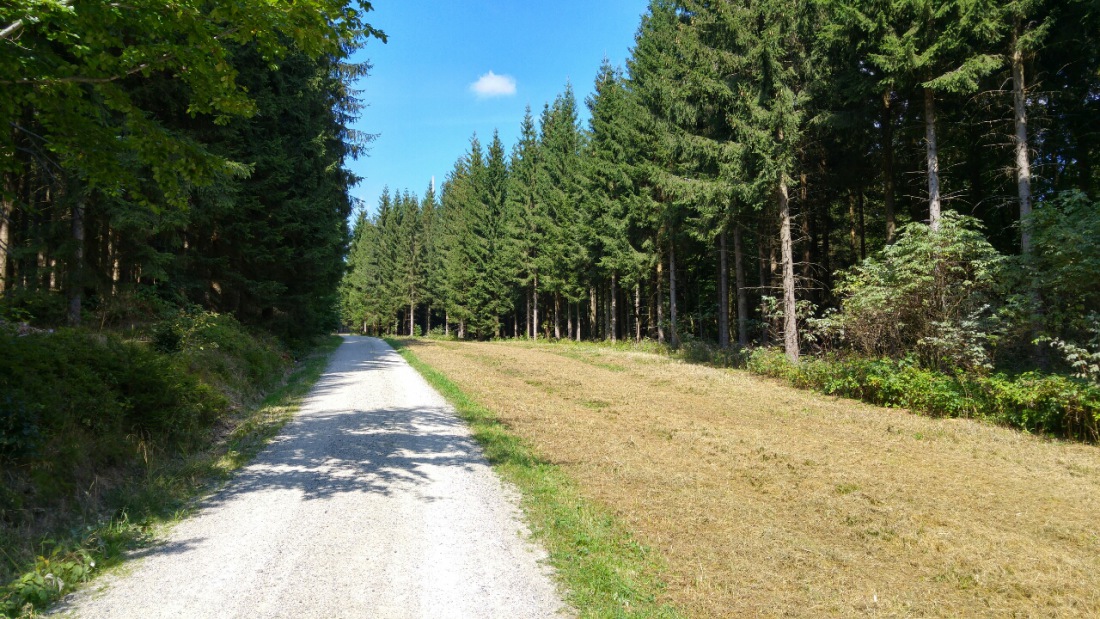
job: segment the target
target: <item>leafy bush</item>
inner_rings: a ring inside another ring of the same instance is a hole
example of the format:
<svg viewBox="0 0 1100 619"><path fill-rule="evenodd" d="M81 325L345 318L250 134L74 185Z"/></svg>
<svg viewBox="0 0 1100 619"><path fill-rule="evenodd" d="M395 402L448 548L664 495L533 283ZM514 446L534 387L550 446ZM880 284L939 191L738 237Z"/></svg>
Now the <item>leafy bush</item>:
<svg viewBox="0 0 1100 619"><path fill-rule="evenodd" d="M1100 314L1094 312L1087 317L1089 338L1085 344L1079 344L1056 338L1049 339L1045 338L1040 339L1049 342L1052 347L1062 353L1065 362L1071 370L1072 374L1078 378L1088 380L1093 384L1100 387Z"/></svg>
<svg viewBox="0 0 1100 619"><path fill-rule="evenodd" d="M191 439L225 410L226 399L166 357L139 343L124 341L116 336L96 335L74 330L63 330L56 333L37 333L21 337L0 336L0 400L6 404L0 422L0 457L21 460L49 457L52 466L111 462L133 448L133 441L126 437L158 437L163 444L174 444Z"/></svg>
<svg viewBox="0 0 1100 619"><path fill-rule="evenodd" d="M25 612L24 604L40 605L64 593L93 567L82 549L63 544L46 553L43 540L66 538L66 531L89 518L103 517L118 507L116 494L173 457L203 447L214 428L236 401L252 399L283 376L290 359L273 337L250 334L231 317L188 311L152 328L153 343L74 328L48 332L25 325L0 322L0 549L0 586L0 614ZM33 563L34 569L17 578Z"/></svg>
<svg viewBox="0 0 1100 619"><path fill-rule="evenodd" d="M237 404L254 399L281 377L290 359L274 337L265 333L246 331L233 316L193 308L182 311L155 326L152 332L153 347L178 359L189 371L227 395Z"/></svg>
<svg viewBox="0 0 1100 619"><path fill-rule="evenodd" d="M1032 214L1031 221L1033 235L1034 255L1023 266L1029 280L1028 285L1035 286L1042 301L1042 319L1047 335L1069 341L1085 341L1091 328L1089 314L1100 313L1100 204L1092 202L1081 191L1067 191L1038 206Z"/></svg>
<svg viewBox="0 0 1100 619"><path fill-rule="evenodd" d="M748 357L747 368L752 371L785 380L794 386L815 389L827 394L856 398L881 406L900 407L935 416L979 418L1033 432L1093 442L1100 442L1100 388L1081 380L1062 376L1029 372L1014 376L999 373L987 376L961 373L949 374L921 367L912 359L871 359L859 357L806 358L797 365L790 363L781 351L770 349L757 349Z"/></svg>
<svg viewBox="0 0 1100 619"><path fill-rule="evenodd" d="M945 370L989 368L988 350L998 327L994 311L1001 299L996 288L1005 260L981 234L978 221L947 210L942 218L938 232L921 223L912 223L902 229L897 242L840 276L836 292L843 297L842 310L831 320L854 347L868 356L885 356L897 359L912 353L923 367Z"/></svg>

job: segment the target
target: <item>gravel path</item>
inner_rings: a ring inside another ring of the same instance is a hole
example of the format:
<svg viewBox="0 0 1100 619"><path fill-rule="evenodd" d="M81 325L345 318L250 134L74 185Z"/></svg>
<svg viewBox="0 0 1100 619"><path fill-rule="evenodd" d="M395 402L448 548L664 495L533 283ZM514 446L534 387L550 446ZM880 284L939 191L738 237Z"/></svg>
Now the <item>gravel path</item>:
<svg viewBox="0 0 1100 619"><path fill-rule="evenodd" d="M542 561L546 555L526 539L513 492L493 474L467 430L443 399L385 343L375 338L347 337L297 416L259 457L205 504L198 514L175 527L164 544L140 551L131 568L67 599L56 611L82 617L326 617L402 618L407 617L552 617L568 614Z"/></svg>

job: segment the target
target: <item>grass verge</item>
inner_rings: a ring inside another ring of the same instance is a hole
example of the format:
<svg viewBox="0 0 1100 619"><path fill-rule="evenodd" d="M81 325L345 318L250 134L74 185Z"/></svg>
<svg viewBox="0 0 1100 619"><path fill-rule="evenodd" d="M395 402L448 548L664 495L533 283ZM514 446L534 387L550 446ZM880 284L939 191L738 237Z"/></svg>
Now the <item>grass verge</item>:
<svg viewBox="0 0 1100 619"><path fill-rule="evenodd" d="M681 617L675 609L657 600L665 585L659 577L665 567L657 554L638 542L612 514L582 497L576 485L559 467L540 458L522 439L511 433L492 411L476 403L444 375L419 359L402 340L387 338L387 342L454 406L460 417L467 422L490 462L502 477L519 488L532 531L544 544L567 592L567 601L585 617Z"/></svg>
<svg viewBox="0 0 1100 619"><path fill-rule="evenodd" d="M0 614L16 617L35 617L37 611L107 569L122 563L128 551L150 544L170 526L193 512L201 498L229 479L231 473L252 459L296 412L305 396L324 371L329 357L342 341L338 336L332 336L325 339L294 368L281 385L268 394L258 406L241 410L224 425L222 434L205 447L179 457L150 460L142 475L115 487L106 503L114 507L112 516L72 527L68 532L37 540L37 551L32 561L21 560L7 550L26 541L0 539L0 559L21 566L14 572L22 574L0 588Z"/></svg>

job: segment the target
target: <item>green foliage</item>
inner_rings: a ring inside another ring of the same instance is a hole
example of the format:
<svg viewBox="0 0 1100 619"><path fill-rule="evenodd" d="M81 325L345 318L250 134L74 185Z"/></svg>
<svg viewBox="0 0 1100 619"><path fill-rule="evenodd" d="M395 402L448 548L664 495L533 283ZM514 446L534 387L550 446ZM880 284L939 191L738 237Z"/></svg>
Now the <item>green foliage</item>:
<svg viewBox="0 0 1100 619"><path fill-rule="evenodd" d="M1014 376L999 373L986 376L960 373L950 374L923 368L912 359L869 359L857 357L828 357L804 360L796 366L777 350L757 349L750 356L746 366L753 372L783 379L795 386L815 389L827 394L856 398L876 405L907 408L913 411L934 416L978 418L1032 432L1092 442L1100 442L1100 387L1063 376L1028 372Z"/></svg>
<svg viewBox="0 0 1100 619"><path fill-rule="evenodd" d="M280 379L289 359L288 355L271 335L262 332L248 331L231 315L218 314L193 307L157 324L153 329L152 343L155 349L165 353L173 353L175 357L187 370L218 390L229 395L235 404L251 401L259 394L269 389L275 381Z"/></svg>
<svg viewBox="0 0 1100 619"><path fill-rule="evenodd" d="M154 542L151 530L158 525L175 522L195 507L195 499L253 457L290 417L327 366L327 358L342 340L332 336L302 361L282 386L268 394L263 404L221 420L219 425L232 431L184 446L180 453L170 454L165 438L151 435L132 445L130 453L109 465L67 472L60 461L28 465L5 460L0 468L5 474L0 481L0 605L0 616L30 616L100 571L124 560L127 552ZM114 437L84 437L92 450L102 450ZM62 491L46 497L46 491L57 484L51 480L71 478ZM224 338L218 340L218 350L230 350ZM47 474L34 476L34 467L41 467ZM21 516L30 513L37 514L33 519ZM202 339L211 342L209 333Z"/></svg>
<svg viewBox="0 0 1100 619"><path fill-rule="evenodd" d="M1053 348L1061 352L1066 363L1071 369L1074 376L1091 381L1095 385L1100 386L1100 314L1093 313L1087 318L1091 324L1088 330L1091 336L1087 343L1082 345L1056 338L1047 340Z"/></svg>
<svg viewBox="0 0 1100 619"><path fill-rule="evenodd" d="M1085 341L1090 335L1089 315L1100 312L1100 202L1090 200L1082 191L1067 191L1058 194L1054 199L1036 208L1028 224L1032 227L1035 250L1030 260L1022 265L1028 284L1036 286L1043 305L1043 324L1047 335L1064 339Z"/></svg>
<svg viewBox="0 0 1100 619"><path fill-rule="evenodd" d="M898 359L914 351L922 366L937 369L982 369L989 365L989 345L994 341L996 325L994 312L1004 259L981 234L976 220L949 211L944 214L938 232L921 223L909 224L901 230L898 241L840 276L836 291L842 298L840 311L832 321L857 350L872 356L885 355Z"/></svg>

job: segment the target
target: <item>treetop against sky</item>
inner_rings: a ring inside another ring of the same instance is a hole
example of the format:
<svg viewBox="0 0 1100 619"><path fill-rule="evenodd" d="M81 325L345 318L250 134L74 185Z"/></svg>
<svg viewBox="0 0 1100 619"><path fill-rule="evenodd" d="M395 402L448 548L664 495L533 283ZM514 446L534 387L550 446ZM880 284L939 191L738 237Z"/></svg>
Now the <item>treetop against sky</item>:
<svg viewBox="0 0 1100 619"><path fill-rule="evenodd" d="M615 66L624 64L646 4L645 0L615 0L611 2L564 1L552 3L487 0L471 3L436 1L376 2L370 19L386 31L388 43L372 40L353 60L373 64L370 75L360 83L362 101L367 104L354 128L377 136L367 156L351 164L352 170L364 179L352 193L373 211L384 186L422 194L433 176L438 186L452 167L456 154L466 151L474 131L487 144L497 128L505 145L516 142L526 106L530 105L535 115L570 82L580 102L589 95L602 59L606 56Z"/></svg>

